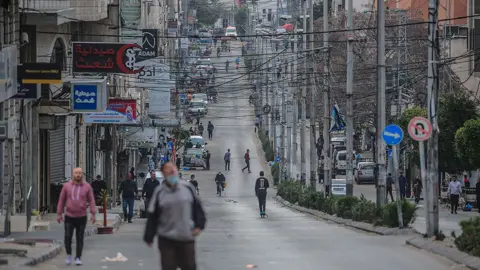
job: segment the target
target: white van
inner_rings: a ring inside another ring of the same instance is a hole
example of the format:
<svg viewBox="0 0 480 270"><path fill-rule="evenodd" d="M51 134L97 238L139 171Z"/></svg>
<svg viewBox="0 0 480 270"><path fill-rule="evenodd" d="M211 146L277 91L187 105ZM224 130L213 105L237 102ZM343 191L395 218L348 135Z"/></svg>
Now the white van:
<svg viewBox="0 0 480 270"><path fill-rule="evenodd" d="M341 145L346 145L347 138L344 136L339 136L337 137L332 137L330 140L330 144L334 146Z"/></svg>
<svg viewBox="0 0 480 270"><path fill-rule="evenodd" d="M337 151L335 158L335 174L346 174L347 156L347 150Z"/></svg>
<svg viewBox="0 0 480 270"><path fill-rule="evenodd" d="M230 26L228 27L227 27L225 32L225 36L237 37L237 34L236 27Z"/></svg>

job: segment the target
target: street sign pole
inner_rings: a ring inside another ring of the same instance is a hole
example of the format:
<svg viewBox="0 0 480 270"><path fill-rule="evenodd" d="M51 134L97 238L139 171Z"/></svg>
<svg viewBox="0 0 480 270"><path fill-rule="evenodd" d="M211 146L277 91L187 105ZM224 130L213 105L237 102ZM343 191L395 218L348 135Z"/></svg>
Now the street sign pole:
<svg viewBox="0 0 480 270"><path fill-rule="evenodd" d="M402 129L396 125L393 124L386 126L382 133L382 137L386 144L391 145L392 147L393 169L394 175L393 175L396 188L396 202L397 212L398 218L399 228L403 228L403 217L401 201L400 196L400 187L398 173L399 169L397 151L397 145L403 140L404 134Z"/></svg>
<svg viewBox="0 0 480 270"><path fill-rule="evenodd" d="M400 186L398 173L399 171L399 165L397 153L397 145L392 145L392 153L393 163L394 175L396 190L396 200L397 212L398 218L399 228L403 228L403 220L402 205L400 193Z"/></svg>

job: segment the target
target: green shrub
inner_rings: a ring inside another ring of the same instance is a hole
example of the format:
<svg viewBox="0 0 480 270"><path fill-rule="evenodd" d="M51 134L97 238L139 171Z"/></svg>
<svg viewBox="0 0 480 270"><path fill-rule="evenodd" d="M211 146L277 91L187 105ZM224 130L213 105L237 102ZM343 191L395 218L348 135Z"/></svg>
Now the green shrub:
<svg viewBox="0 0 480 270"><path fill-rule="evenodd" d="M454 242L458 249L474 256L480 257L480 217L475 217L468 220L463 220L459 223L462 231L462 234L458 237L456 237Z"/></svg>
<svg viewBox="0 0 480 270"><path fill-rule="evenodd" d="M325 197L323 193L316 192L301 184L297 181L284 181L277 186L277 195L293 204L298 203L298 205L306 208L318 210L325 213L347 219L351 219L355 221L366 222L377 226L398 227L398 221L396 203L391 203L382 207L377 207L375 203L366 199L363 195L359 198L355 197L347 197L333 196ZM415 215L416 207L407 201L403 200L402 207L404 226L413 222ZM274 170L279 171L277 166L276 170L272 168L272 174ZM479 239L480 237L480 229L479 231Z"/></svg>
<svg viewBox="0 0 480 270"><path fill-rule="evenodd" d="M272 144L272 143L268 137L263 129L259 129L257 133L258 135L258 137L262 145L262 148L264 152L265 156L264 156L267 162L275 160L274 159L274 150Z"/></svg>

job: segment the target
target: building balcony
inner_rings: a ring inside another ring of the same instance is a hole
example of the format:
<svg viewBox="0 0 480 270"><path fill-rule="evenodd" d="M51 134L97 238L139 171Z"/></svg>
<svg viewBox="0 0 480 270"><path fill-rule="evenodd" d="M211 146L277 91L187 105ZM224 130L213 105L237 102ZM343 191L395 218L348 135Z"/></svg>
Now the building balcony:
<svg viewBox="0 0 480 270"><path fill-rule="evenodd" d="M108 17L108 5L113 3L113 0L71 0L72 6L75 10L75 18L79 20L86 21L98 21L104 19Z"/></svg>
<svg viewBox="0 0 480 270"><path fill-rule="evenodd" d="M20 7L27 18L27 24L42 25L50 25L54 24L59 25L72 21L74 19L75 13L70 0L29 0L25 1L20 1L19 4ZM51 16L56 15L58 16Z"/></svg>

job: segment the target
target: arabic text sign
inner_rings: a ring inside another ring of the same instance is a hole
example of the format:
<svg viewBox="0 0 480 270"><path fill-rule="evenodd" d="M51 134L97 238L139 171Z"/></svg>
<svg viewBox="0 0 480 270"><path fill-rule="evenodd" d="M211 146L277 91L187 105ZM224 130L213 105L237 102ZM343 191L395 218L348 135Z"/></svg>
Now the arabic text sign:
<svg viewBox="0 0 480 270"><path fill-rule="evenodd" d="M19 87L18 91L16 95L11 98L16 99L24 99L22 100L29 99L38 99L40 96L40 84L24 84L18 83L18 87Z"/></svg>
<svg viewBox="0 0 480 270"><path fill-rule="evenodd" d="M137 116L136 115L137 106L136 100L132 99L110 99L108 103L107 109L103 112L95 113L89 113L84 116L85 123L108 124L135 124Z"/></svg>
<svg viewBox="0 0 480 270"><path fill-rule="evenodd" d="M73 111L96 111L98 106L99 98L99 93L97 85L89 84L82 85L78 83L77 85L73 85L72 89L73 93L72 107Z"/></svg>
<svg viewBox="0 0 480 270"><path fill-rule="evenodd" d="M402 140L404 135L403 130L398 126L393 124L389 124L391 125L386 126L382 133L382 137L386 144L391 145L395 145L399 144Z"/></svg>
<svg viewBox="0 0 480 270"><path fill-rule="evenodd" d="M72 42L72 64L74 73L112 73L135 74L141 71L142 68L135 64L138 59L138 55L142 50L140 45L136 44L108 43L96 42Z"/></svg>

